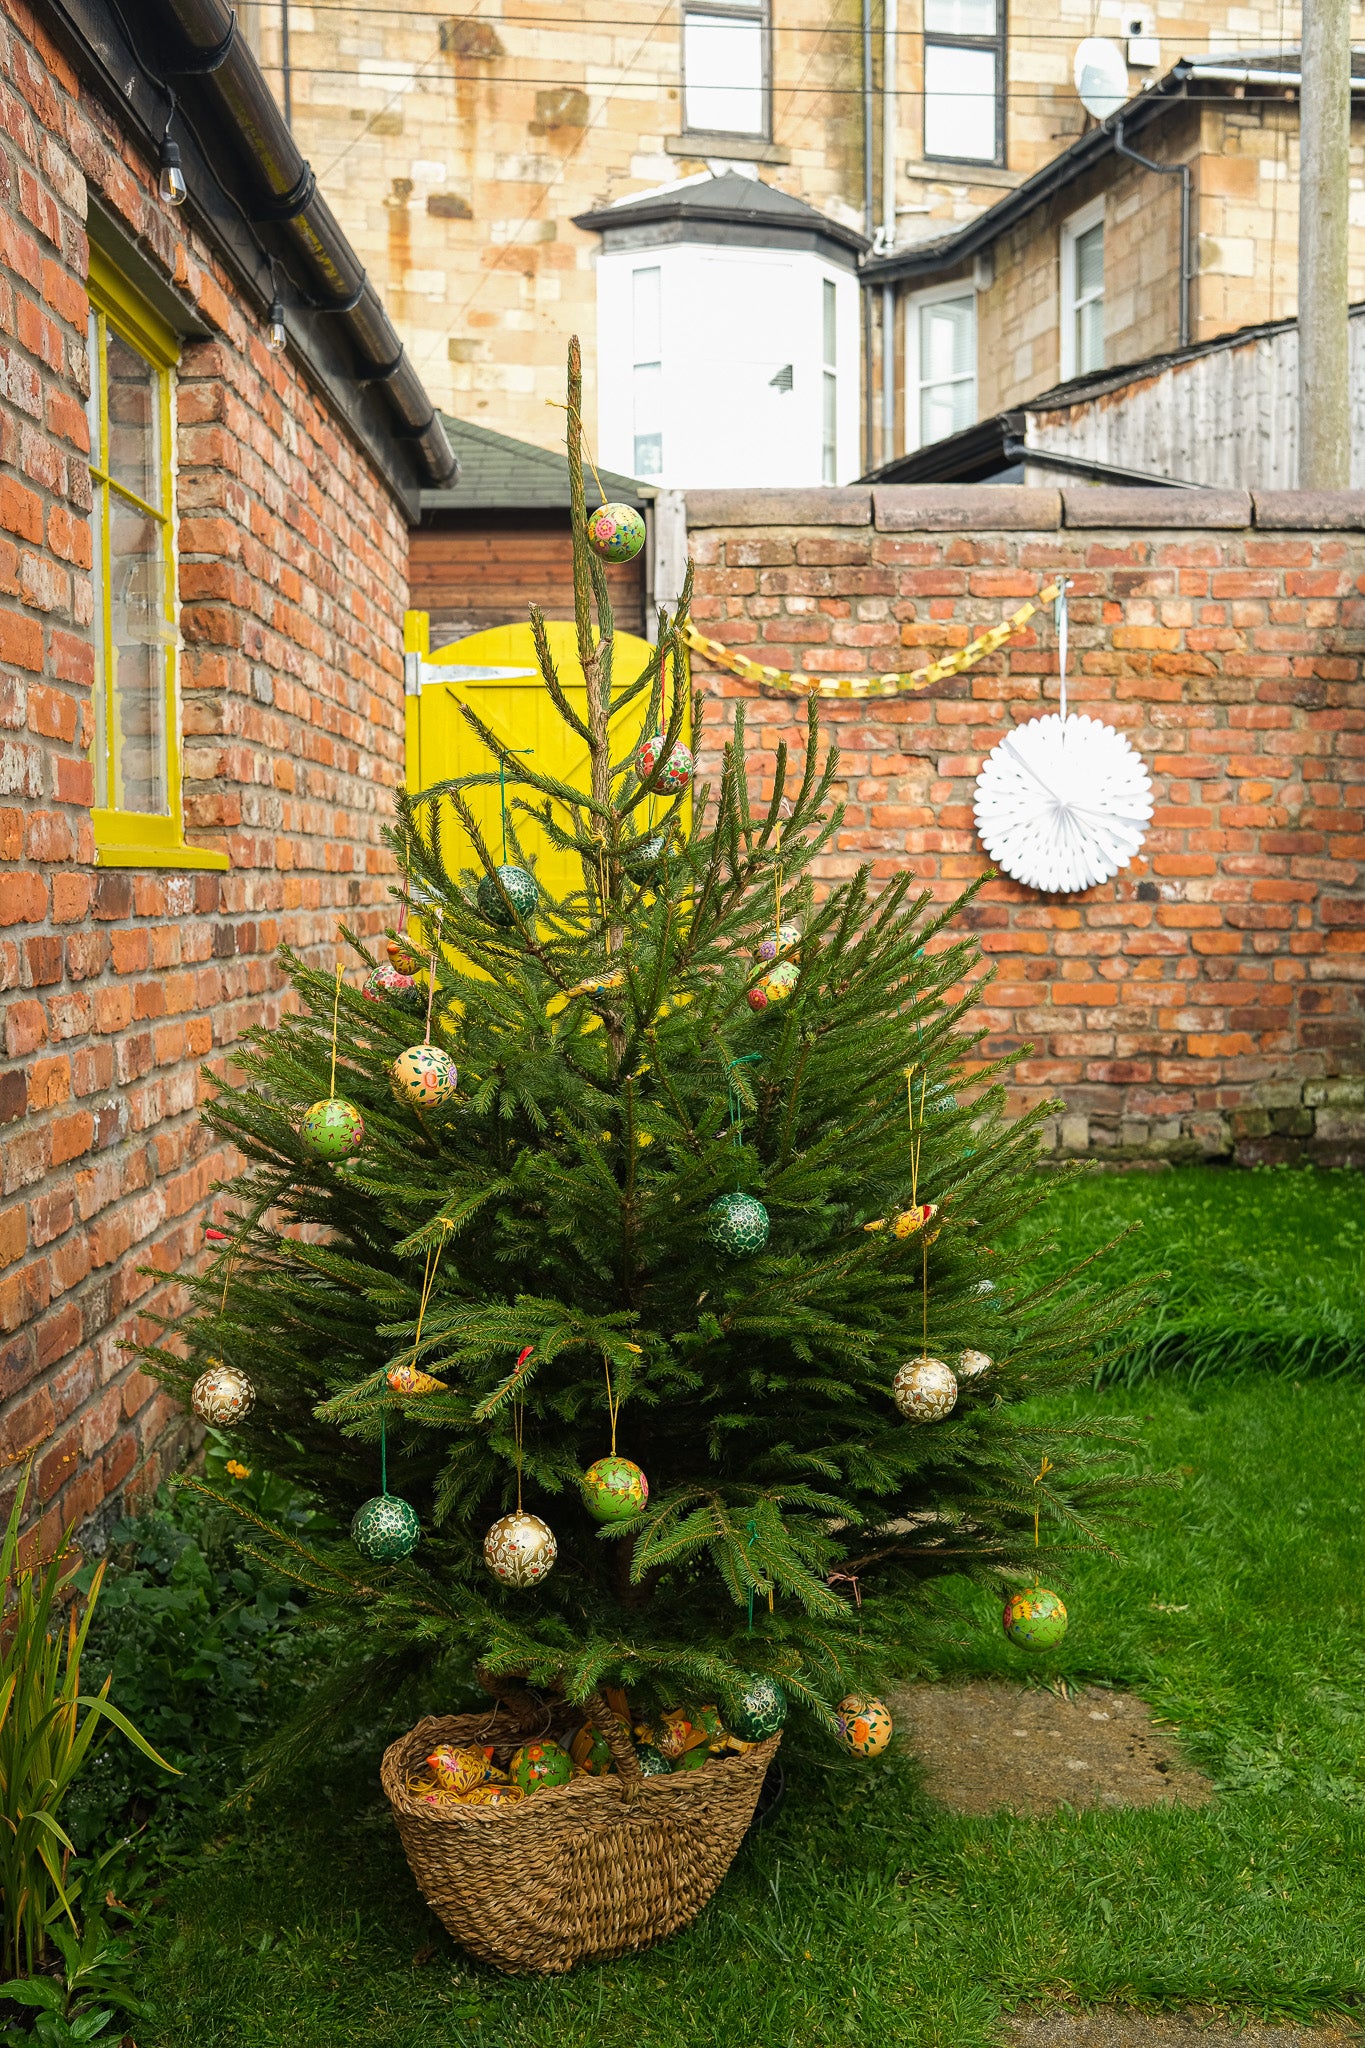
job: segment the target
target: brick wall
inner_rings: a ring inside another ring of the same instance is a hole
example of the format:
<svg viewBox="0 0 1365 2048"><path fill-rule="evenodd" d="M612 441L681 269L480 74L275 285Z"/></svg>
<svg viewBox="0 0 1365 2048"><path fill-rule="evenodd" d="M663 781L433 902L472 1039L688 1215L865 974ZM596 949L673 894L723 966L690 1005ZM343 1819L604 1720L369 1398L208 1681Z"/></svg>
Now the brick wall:
<svg viewBox="0 0 1365 2048"><path fill-rule="evenodd" d="M152 1330L144 1312L177 1305L173 1273L197 1257L212 1182L232 1166L198 1119L201 1061L221 1071L228 1046L251 1024L273 1020L281 1005L280 942L330 961L339 915L372 932L385 922L388 858L379 838L402 767L401 611L406 589L406 526L384 486L289 364L264 350L259 320L185 218L156 203L151 175L19 4L0 11L0 1009L0 1143L0 1454L13 1458L35 1445L45 1540L178 1456L184 1421L130 1361L127 1344ZM92 617L86 411L87 192L101 191L146 255L195 304L211 338L186 344L178 385L182 728L187 838L230 856L225 873L100 869L91 834Z"/></svg>
<svg viewBox="0 0 1365 2048"><path fill-rule="evenodd" d="M954 487L687 495L698 623L706 634L773 665L833 676L918 667L968 641L1062 572L1072 579L1072 706L1111 722L1140 750L1154 779L1155 815L1141 856L1112 882L1077 895L1046 896L1002 878L989 882L966 915L994 977L978 1012L991 1054L1031 1045L1015 1076L1015 1106L1057 1096L1067 1104L1047 1132L1051 1148L1118 1159L1232 1156L1242 1162L1306 1156L1327 1164L1365 1164L1365 831L1365 685L1365 494L1217 493ZM973 830L972 785L984 757L1011 725L1056 702L1055 639L1047 618L968 675L896 699L823 704L824 732L841 746L844 832L822 871L831 880L869 860L881 880L908 865L940 901L990 866ZM756 744L797 737L805 706L770 696L697 662L699 684L718 699L746 697ZM716 773L717 719L701 772Z"/></svg>

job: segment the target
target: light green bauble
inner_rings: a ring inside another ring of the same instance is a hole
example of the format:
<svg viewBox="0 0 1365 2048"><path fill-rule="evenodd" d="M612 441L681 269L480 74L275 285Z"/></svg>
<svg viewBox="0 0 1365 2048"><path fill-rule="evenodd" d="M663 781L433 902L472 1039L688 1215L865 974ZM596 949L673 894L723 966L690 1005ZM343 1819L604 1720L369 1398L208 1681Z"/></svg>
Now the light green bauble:
<svg viewBox="0 0 1365 2048"><path fill-rule="evenodd" d="M341 1098L332 1097L314 1103L304 1114L300 1127L300 1135L306 1150L315 1158L328 1161L338 1161L354 1158L363 1147L365 1127L361 1113L350 1103Z"/></svg>
<svg viewBox="0 0 1365 2048"><path fill-rule="evenodd" d="M744 1742L760 1742L776 1734L784 1725L787 1713L786 1694L776 1680L766 1675L755 1675L740 1681L722 1702L725 1727Z"/></svg>
<svg viewBox="0 0 1365 2048"><path fill-rule="evenodd" d="M708 1228L712 1240L721 1251L732 1257L746 1257L761 1251L768 1242L770 1227L769 1215L763 1204L748 1194L737 1192L718 1197L707 1209Z"/></svg>
<svg viewBox="0 0 1365 2048"><path fill-rule="evenodd" d="M1030 1651L1047 1651L1059 1645L1067 1632L1068 1620L1066 1606L1056 1594L1037 1585L1013 1593L1006 1598L1001 1623L1008 1639L1017 1646Z"/></svg>
<svg viewBox="0 0 1365 2048"><path fill-rule="evenodd" d="M358 1508L352 1520L350 1532L353 1543L365 1558L374 1563L394 1563L409 1557L422 1536L419 1519L413 1507L400 1497L383 1494L369 1499Z"/></svg>
<svg viewBox="0 0 1365 2048"><path fill-rule="evenodd" d="M642 1743L637 1749L637 1760L642 1777L671 1775L671 1767L668 1761L655 1746Z"/></svg>
<svg viewBox="0 0 1365 2048"><path fill-rule="evenodd" d="M586 520L586 535L590 546L601 559L611 563L623 563L637 557L645 544L646 524L637 509L622 503L608 502L588 514Z"/></svg>
<svg viewBox="0 0 1365 2048"><path fill-rule="evenodd" d="M647 1479L641 1468L630 1460L613 1453L594 1462L586 1471L581 1482L584 1500L590 1514L599 1522L608 1523L624 1520L641 1512L647 1503L649 1491Z"/></svg>
<svg viewBox="0 0 1365 2048"><path fill-rule="evenodd" d="M477 907L491 923L503 927L511 927L518 917L525 923L533 916L538 902L538 886L532 874L517 865L503 864L496 869L497 880L486 874L479 882L476 893Z"/></svg>
<svg viewBox="0 0 1365 2048"><path fill-rule="evenodd" d="M707 1744L701 1744L683 1752L674 1763L673 1768L674 1773L688 1772L700 1769L709 1761L711 1752Z"/></svg>

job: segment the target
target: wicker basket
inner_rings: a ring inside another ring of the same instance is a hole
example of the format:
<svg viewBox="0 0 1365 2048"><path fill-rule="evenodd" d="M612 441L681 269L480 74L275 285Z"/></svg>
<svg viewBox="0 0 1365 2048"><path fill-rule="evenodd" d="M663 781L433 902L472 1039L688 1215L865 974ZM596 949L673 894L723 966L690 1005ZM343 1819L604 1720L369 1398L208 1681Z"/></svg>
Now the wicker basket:
<svg viewBox="0 0 1365 2048"><path fill-rule="evenodd" d="M613 1748L618 1775L583 1776L505 1806L432 1808L418 1803L405 1788L436 1744L493 1743L500 1766L528 1736L565 1738L583 1714L545 1709L534 1717L505 1704L488 1713L425 1719L384 1753L382 1779L411 1869L425 1898L452 1936L473 1954L507 1972L563 1973L589 1957L609 1958L647 1947L688 1924L712 1895L731 1863L752 1818L767 1767L780 1745L780 1734L738 1756L712 1758L703 1769L643 1779L632 1746L606 1704L594 1695L586 1710Z"/></svg>

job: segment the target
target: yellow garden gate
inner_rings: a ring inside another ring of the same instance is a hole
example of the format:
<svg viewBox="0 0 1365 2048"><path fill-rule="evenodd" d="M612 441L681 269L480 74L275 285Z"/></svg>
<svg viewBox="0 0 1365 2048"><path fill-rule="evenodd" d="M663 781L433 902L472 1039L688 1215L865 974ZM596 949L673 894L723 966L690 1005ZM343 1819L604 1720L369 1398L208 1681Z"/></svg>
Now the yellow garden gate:
<svg viewBox="0 0 1365 2048"><path fill-rule="evenodd" d="M529 624L493 627L428 652L429 615L410 611L404 620L407 675L406 782L413 795L445 780L496 769L496 759L460 714L462 701L512 750L529 750L528 765L580 788L587 784L587 744L565 724L541 683ZM519 811L514 817L519 838L550 896L562 896L583 883L577 858L551 846L540 826ZM560 680L571 705L586 719L586 683L577 656L576 628L569 622L548 622L546 629ZM468 801L493 858L501 858L499 794L496 783L468 791ZM619 687L639 676L653 651L642 638L617 631L614 644L614 683ZM476 866L476 858L450 813L447 823L459 836L449 842L447 857L453 867ZM646 707L638 697L620 714L622 746Z"/></svg>

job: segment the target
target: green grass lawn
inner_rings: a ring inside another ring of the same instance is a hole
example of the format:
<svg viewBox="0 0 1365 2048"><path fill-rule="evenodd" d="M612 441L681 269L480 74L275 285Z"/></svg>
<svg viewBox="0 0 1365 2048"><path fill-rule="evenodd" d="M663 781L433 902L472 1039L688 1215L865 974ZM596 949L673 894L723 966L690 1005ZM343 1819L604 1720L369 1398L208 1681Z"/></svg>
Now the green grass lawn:
<svg viewBox="0 0 1365 2048"><path fill-rule="evenodd" d="M311 1782L237 1817L191 1870L174 1878L143 1947L143 1984L155 2014L136 2029L140 2048L427 2048L430 2042L552 2048L611 2042L642 2048L988 2048L1000 2013L1021 2001L1200 2003L1263 2016L1298 2017L1365 2006L1365 1534L1358 1506L1365 1455L1365 1383L1250 1373L1080 1395L1039 1412L1139 1415L1143 1461L1180 1481L1144 1497L1121 1564L1094 1557L1062 1580L1073 1628L1055 1657L1029 1664L1001 1638L994 1603L960 1586L945 1587L962 1672L1130 1685L1179 1727L1186 1750L1221 1787L1209 1809L1065 1812L1052 1819L956 1819L926 1804L900 1745L876 1765L855 1765L789 1739L787 1802L745 1848L714 1902L689 1931L652 1953L553 1980L504 1978L467 1960L422 1905L376 1785L377 1751L341 1766L322 1759ZM1325 1286L1358 1181L1219 1173L1212 1211L1193 1175L1103 1180L1060 1200L1077 1205L1067 1235L1108 1231L1097 1211L1183 1216L1186 1246L1208 1245L1206 1299L1246 1233L1219 1208L1230 1192L1240 1217L1267 1223L1265 1272L1290 1287L1285 1214Z"/></svg>
<svg viewBox="0 0 1365 2048"><path fill-rule="evenodd" d="M1365 1376L1365 1184L1355 1172L1195 1167L1160 1173L1087 1174L1063 1184L1028 1226L1028 1234L1055 1245L1042 1264L1056 1271L1139 1225L1106 1260L1105 1272L1114 1281L1166 1272L1160 1300L1106 1374L1133 1383L1155 1372L1176 1372L1191 1382L1251 1368L1294 1376L1348 1371Z"/></svg>

